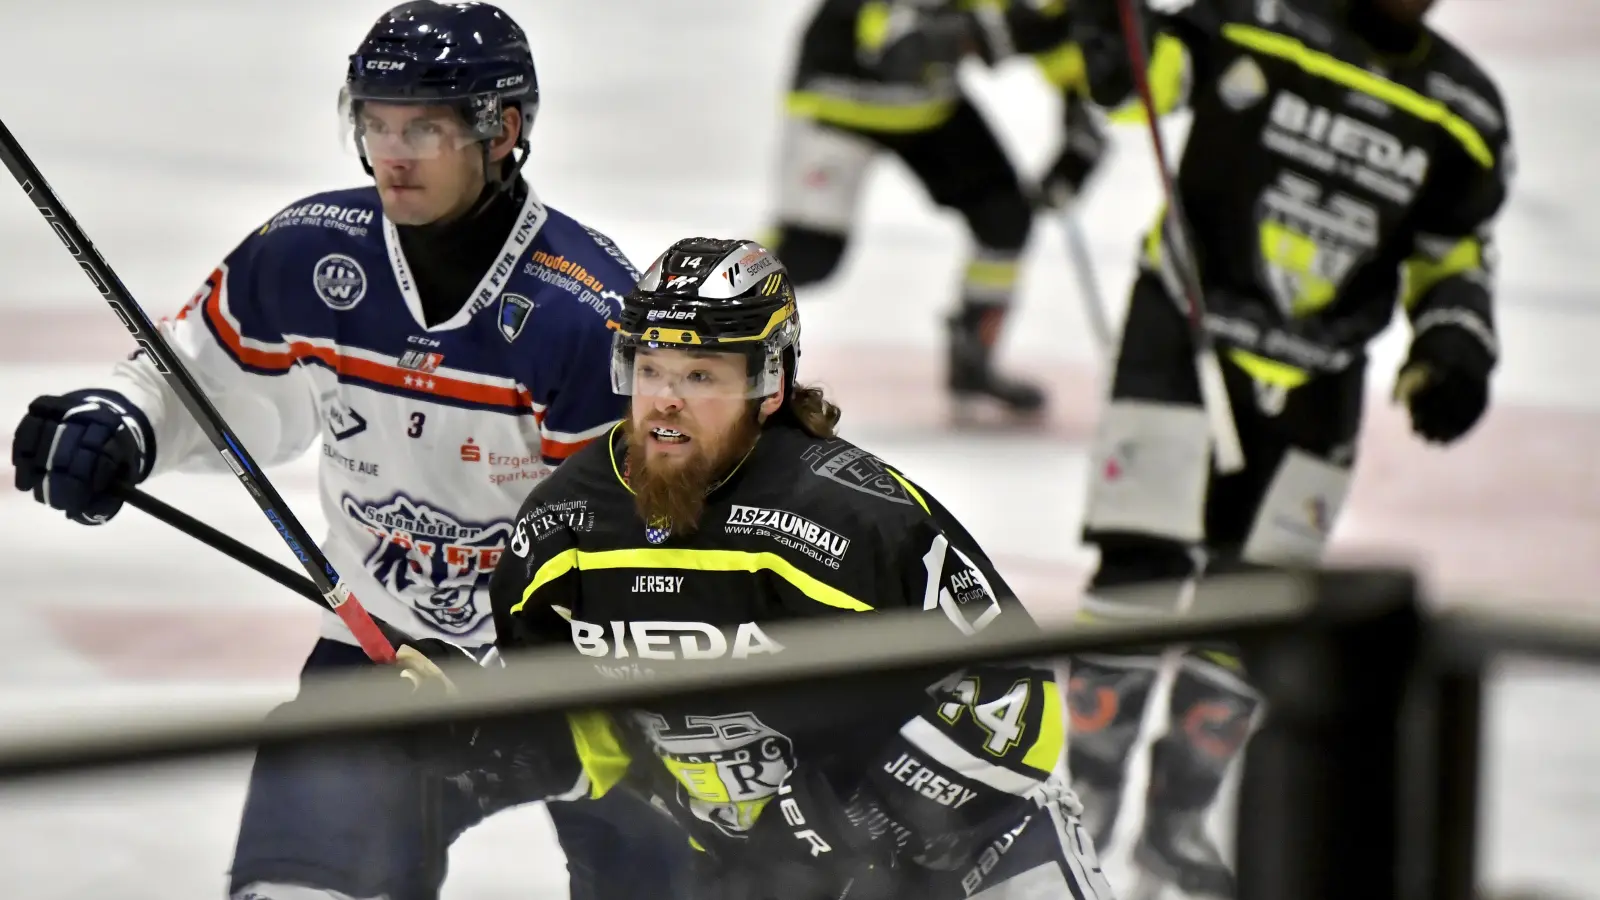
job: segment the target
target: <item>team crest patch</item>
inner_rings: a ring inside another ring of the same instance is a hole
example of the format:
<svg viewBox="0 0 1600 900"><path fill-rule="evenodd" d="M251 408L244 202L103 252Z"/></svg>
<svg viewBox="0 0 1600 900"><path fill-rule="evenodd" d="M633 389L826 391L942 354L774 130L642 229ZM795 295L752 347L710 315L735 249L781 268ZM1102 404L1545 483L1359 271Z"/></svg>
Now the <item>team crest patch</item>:
<svg viewBox="0 0 1600 900"><path fill-rule="evenodd" d="M418 619L447 634L463 635L477 628L488 607L490 578L512 534L512 523L501 521L483 523L471 522L425 501L397 493L385 499L365 499L346 494L341 497L341 510L374 539L363 561L370 576L409 607Z"/></svg>
<svg viewBox="0 0 1600 900"><path fill-rule="evenodd" d="M645 531L646 540L653 545L663 544L671 535L671 523L664 520L657 519L648 524Z"/></svg>
<svg viewBox="0 0 1600 900"><path fill-rule="evenodd" d="M499 327L502 334L508 342L514 341L524 326L535 304L527 297L512 293L503 293L500 298L499 319Z"/></svg>
<svg viewBox="0 0 1600 900"><path fill-rule="evenodd" d="M315 265L313 279L314 292L328 306L337 311L346 311L355 307L364 296L367 286L367 280L364 270L356 260L344 254L330 254L321 258Z"/></svg>
<svg viewBox="0 0 1600 900"><path fill-rule="evenodd" d="M808 448L802 456L816 475L827 478L854 490L873 495L892 502L909 505L914 503L901 484L888 470L881 460L866 451L841 440Z"/></svg>

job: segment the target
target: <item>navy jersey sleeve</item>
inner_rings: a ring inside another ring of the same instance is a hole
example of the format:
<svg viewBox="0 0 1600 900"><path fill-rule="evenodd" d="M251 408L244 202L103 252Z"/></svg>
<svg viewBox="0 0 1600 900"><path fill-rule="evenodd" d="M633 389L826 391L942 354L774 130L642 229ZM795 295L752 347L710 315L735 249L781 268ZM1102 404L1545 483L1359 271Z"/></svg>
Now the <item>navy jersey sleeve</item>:
<svg viewBox="0 0 1600 900"><path fill-rule="evenodd" d="M162 335L257 462L268 465L295 459L311 446L321 427L313 393L307 381L295 371L297 359L316 349L285 336L274 302L283 239L268 224L242 241L207 278L177 314L158 323ZM147 355L140 351L116 367L110 384L147 416L154 434L157 454L153 471L196 468L223 469L223 461Z"/></svg>
<svg viewBox="0 0 1600 900"><path fill-rule="evenodd" d="M547 465L556 465L605 432L626 413L627 399L612 390L610 373L613 326L619 314L621 295L634 287L636 274L624 255L602 234L563 217L559 234L559 251L535 251L530 266L543 267L549 276L541 302L553 306L548 322L554 326L554 333L545 335L542 347L547 360L536 383L530 386L540 423L540 452Z"/></svg>
<svg viewBox="0 0 1600 900"><path fill-rule="evenodd" d="M609 320L596 319L577 328L564 349L562 365L555 373L543 396L534 399L545 404L539 424L541 455L547 465L557 465L595 438L603 436L626 411L627 398L615 393L611 385L610 364L613 331L608 327Z"/></svg>

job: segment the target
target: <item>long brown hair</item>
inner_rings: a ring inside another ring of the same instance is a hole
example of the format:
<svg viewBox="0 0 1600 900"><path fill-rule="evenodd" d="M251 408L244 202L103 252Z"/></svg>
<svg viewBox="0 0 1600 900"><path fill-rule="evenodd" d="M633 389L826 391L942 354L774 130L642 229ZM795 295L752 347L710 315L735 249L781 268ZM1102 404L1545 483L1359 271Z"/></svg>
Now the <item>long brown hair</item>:
<svg viewBox="0 0 1600 900"><path fill-rule="evenodd" d="M798 422L802 430L813 438L830 439L837 437L837 426L843 410L826 398L824 390L818 386L796 384L783 408Z"/></svg>

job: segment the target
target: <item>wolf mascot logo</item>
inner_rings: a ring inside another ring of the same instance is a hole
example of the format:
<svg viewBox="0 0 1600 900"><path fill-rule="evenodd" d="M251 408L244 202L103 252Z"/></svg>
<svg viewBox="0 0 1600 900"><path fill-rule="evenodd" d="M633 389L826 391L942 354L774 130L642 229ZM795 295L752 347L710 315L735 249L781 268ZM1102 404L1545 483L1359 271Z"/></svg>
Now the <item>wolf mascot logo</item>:
<svg viewBox="0 0 1600 900"><path fill-rule="evenodd" d="M363 562L371 575L388 590L410 603L414 612L430 625L451 634L467 634L477 623L480 613L476 601L481 591L486 597L490 578L511 534L511 523L501 521L487 525L461 522L455 516L399 493L385 501L365 501L346 495L342 499L341 508L371 534L377 541Z"/></svg>

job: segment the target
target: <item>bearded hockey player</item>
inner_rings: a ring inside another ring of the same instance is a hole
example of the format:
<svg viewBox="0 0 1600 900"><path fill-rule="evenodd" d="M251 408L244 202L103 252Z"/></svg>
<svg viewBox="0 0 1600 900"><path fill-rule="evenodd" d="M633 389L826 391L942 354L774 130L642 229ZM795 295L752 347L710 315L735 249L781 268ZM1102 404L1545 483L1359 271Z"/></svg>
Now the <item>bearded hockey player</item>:
<svg viewBox="0 0 1600 900"><path fill-rule="evenodd" d="M952 2L948 0L822 0L805 30L786 110L779 174L776 232L769 242L789 268L797 288L832 277L846 252L860 194L872 164L886 153L900 158L937 204L962 215L974 244L959 289L959 307L948 320L947 386L953 399L991 398L1010 411L1028 414L1042 409L1047 399L1039 387L1001 376L994 368L995 348L1018 283L1019 263L1031 229L1034 203L989 124L956 82L956 64L971 55L991 64L1017 53L1039 53L1045 74L1062 84L1080 74L1081 60L1074 52L1054 52L1065 42L1066 20L1058 11L1044 15L1028 4ZM1047 179L1045 194L1062 203L1080 188L1099 159L1102 141L1075 139L1078 128L1095 128L1076 103L1068 103L1067 140Z"/></svg>
<svg viewBox="0 0 1600 900"><path fill-rule="evenodd" d="M340 106L372 186L308 196L276 213L230 252L163 332L215 404L263 464L289 462L320 444L320 493L330 531L322 548L372 614L413 636L484 649L494 640L487 585L512 531L512 515L528 487L622 416L624 405L609 388L610 319L637 274L610 240L540 201L520 173L539 99L532 53L523 30L493 5L420 1L384 13L351 57ZM315 760L276 751L261 752L253 770L230 881L234 895L258 900L435 897L444 846L425 846L421 777L392 747L364 743ZM103 524L120 509L109 488L169 471L214 467L218 456L146 359L135 354L98 387L35 399L16 433L12 454L17 486L79 523ZM572 869L572 897L628 899L663 896L672 881L666 856L682 851L634 834L651 823L624 807L614 820L604 804L551 807ZM330 613L303 669L308 674L366 662L349 631ZM451 839L482 815L477 804L446 792L438 832Z"/></svg>
<svg viewBox="0 0 1600 900"><path fill-rule="evenodd" d="M1506 112L1494 83L1468 55L1422 22L1429 0L1219 0L1162 4L1163 15L1145 15L1147 39L1164 34L1181 50L1193 123L1175 181L1196 259L1178 259L1163 225L1148 234L1092 465L1084 538L1102 551L1091 589L1255 566L1317 562L1347 493L1361 418L1367 344L1388 326L1398 305L1410 322L1410 345L1394 390L1421 440L1447 446L1466 436L1485 411L1498 350L1493 317L1492 225L1507 196L1513 159ZM1231 897L1234 880L1202 826L1229 766L1242 752L1261 706L1228 648L1198 648L1185 656L1171 695L1170 728L1154 745L1144 828L1133 855L1146 874L1195 895ZM1072 669L1070 767L1097 839L1111 834L1130 750L1158 667L1153 656L1079 658ZM1244 470L1223 476L1212 471L1179 266L1196 265L1246 458ZM1133 75L1113 0L1079 6L1080 39L1095 101L1111 106L1129 98ZM1090 611L1138 615L1100 603Z"/></svg>
<svg viewBox="0 0 1600 900"><path fill-rule="evenodd" d="M672 244L625 299L611 364L615 391L632 398L629 417L535 488L522 507L508 556L491 583L499 647L570 646L610 677L649 677L653 670L715 656L782 652L765 630L785 620L920 608L970 635L1002 616L1027 616L971 537L931 496L884 462L834 435L840 412L817 389L796 384L799 326L789 274L774 256L754 242L695 238ZM515 761L490 774L520 794L606 797L623 789L643 791L671 814L699 850L695 897L717 900L787 900L1004 897L1024 883L1037 897L1096 898L1108 896L1070 792L1050 775L1062 747L1062 708L1049 666L972 666L934 685L862 685L860 709L835 701L683 700L648 708L475 729L474 748L499 746L497 758ZM796 840L794 821L812 826L805 840Z"/></svg>

